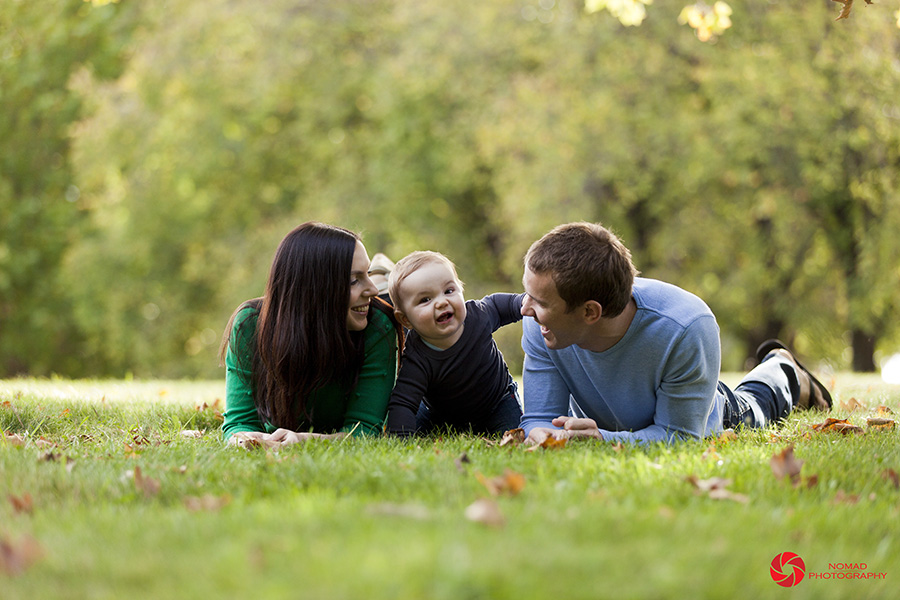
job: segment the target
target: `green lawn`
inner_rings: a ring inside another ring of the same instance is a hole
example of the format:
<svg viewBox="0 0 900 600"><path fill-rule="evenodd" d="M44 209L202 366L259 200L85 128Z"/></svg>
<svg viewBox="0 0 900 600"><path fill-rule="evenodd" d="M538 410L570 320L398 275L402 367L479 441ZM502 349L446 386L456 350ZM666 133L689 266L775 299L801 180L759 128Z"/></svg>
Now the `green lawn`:
<svg viewBox="0 0 900 600"><path fill-rule="evenodd" d="M900 571L900 542L898 538L900 450L897 430L850 435L812 432L810 425L824 421L822 413L794 415L781 429L742 433L736 439L688 442L673 446L625 447L588 443L531 452L466 435L405 441L387 439L318 442L277 452L225 448L220 439L217 401L224 392L222 382L7 380L0 385L0 569L0 598L350 598L770 598L894 598ZM835 404L857 399L864 407L853 412L838 408L829 416L845 418L864 429L880 404L900 414L900 387L883 384L877 377L837 374ZM776 586L769 572L773 558L788 550L804 559L807 577L794 588ZM803 464L798 486L775 478L769 460L791 444ZM493 497L480 480L501 477L507 469L522 475L525 485L518 494ZM479 499L492 499L504 522L491 525L467 519L467 508ZM731 480L723 492L700 491L687 479L693 475L701 484L715 477ZM810 573L854 574L885 573L885 579L810 579ZM204 431L200 438L186 437L183 430ZM854 571L830 566L836 564L862 567Z"/></svg>

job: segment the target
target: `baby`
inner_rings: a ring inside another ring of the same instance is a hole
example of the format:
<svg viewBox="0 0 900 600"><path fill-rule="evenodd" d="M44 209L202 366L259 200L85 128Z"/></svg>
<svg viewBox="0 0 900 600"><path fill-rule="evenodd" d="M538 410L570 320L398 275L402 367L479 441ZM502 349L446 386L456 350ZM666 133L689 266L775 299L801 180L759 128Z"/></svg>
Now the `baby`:
<svg viewBox="0 0 900 600"><path fill-rule="evenodd" d="M463 296L463 285L452 262L439 252L422 251L412 253L399 261L390 273L389 292L399 322L410 330L397 379L388 407L387 432L396 434L426 433L435 427L450 426L458 430L471 430L477 433L496 433L519 427L521 412L516 385L491 334L500 327L523 319L520 312L524 294L497 293L466 302Z"/></svg>

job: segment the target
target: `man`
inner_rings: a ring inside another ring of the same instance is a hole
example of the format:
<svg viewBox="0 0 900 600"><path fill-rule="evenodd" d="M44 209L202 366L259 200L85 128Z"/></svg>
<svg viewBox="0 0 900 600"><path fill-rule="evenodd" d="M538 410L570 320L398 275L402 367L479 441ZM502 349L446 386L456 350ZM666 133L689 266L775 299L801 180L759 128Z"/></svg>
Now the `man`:
<svg viewBox="0 0 900 600"><path fill-rule="evenodd" d="M720 347L718 326L708 306L696 296L671 284L638 277L629 251L612 232L597 224L573 223L558 226L532 245L525 258L523 316L524 382L524 414L521 422L531 444L543 442L550 435L559 438L590 437L614 441L652 442L704 437L735 426L763 427L785 417L795 408L829 410L833 402L826 388L808 372L782 343L772 339L759 347L759 363L733 391L719 381Z"/></svg>

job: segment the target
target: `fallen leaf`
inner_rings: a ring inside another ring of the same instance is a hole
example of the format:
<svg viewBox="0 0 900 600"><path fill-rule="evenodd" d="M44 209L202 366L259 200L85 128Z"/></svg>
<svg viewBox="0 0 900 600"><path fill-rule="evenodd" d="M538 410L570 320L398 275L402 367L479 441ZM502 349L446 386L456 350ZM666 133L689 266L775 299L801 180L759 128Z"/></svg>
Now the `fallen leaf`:
<svg viewBox="0 0 900 600"><path fill-rule="evenodd" d="M795 486L799 481L801 468L804 462L795 457L793 452L794 448L793 444L787 447L780 453L773 455L770 460L770 465L773 473L776 479L788 478Z"/></svg>
<svg viewBox="0 0 900 600"><path fill-rule="evenodd" d="M191 438L202 438L205 432L198 430L183 430L179 433L182 437Z"/></svg>
<svg viewBox="0 0 900 600"><path fill-rule="evenodd" d="M886 469L882 471L882 478L886 480L890 481L895 489L900 489L900 475L893 469Z"/></svg>
<svg viewBox="0 0 900 600"><path fill-rule="evenodd" d="M525 485L525 477L520 473L511 470L507 468L501 476L491 478L487 478L478 471L475 475L476 479L485 487L492 496L497 496L503 494L514 496L520 493Z"/></svg>
<svg viewBox="0 0 900 600"><path fill-rule="evenodd" d="M896 424L894 420L885 418L868 418L866 430L869 431L892 431L896 428Z"/></svg>
<svg viewBox="0 0 900 600"><path fill-rule="evenodd" d="M824 422L811 426L811 429L818 432L840 433L844 435L855 433L863 433L863 429L853 425L846 419L827 418Z"/></svg>
<svg viewBox="0 0 900 600"><path fill-rule="evenodd" d="M18 434L5 434L3 438L4 441L14 446L20 447L24 446L26 442L24 438Z"/></svg>
<svg viewBox="0 0 900 600"><path fill-rule="evenodd" d="M732 492L729 490L720 488L720 489L709 490L708 497L712 499L723 500L730 500L744 504L749 502L749 497L743 494Z"/></svg>
<svg viewBox="0 0 900 600"><path fill-rule="evenodd" d="M701 456L701 460L711 460L716 461L721 460L717 452L715 445L710 445L703 453Z"/></svg>
<svg viewBox="0 0 900 600"><path fill-rule="evenodd" d="M472 463L465 452L458 457L453 461L458 471L465 474L465 469L464 464L468 464Z"/></svg>
<svg viewBox="0 0 900 600"><path fill-rule="evenodd" d="M13 542L6 538L0 539L0 571L10 575L19 575L42 557L43 551L41 547L35 539L27 536L17 542Z"/></svg>
<svg viewBox="0 0 900 600"><path fill-rule="evenodd" d="M228 505L231 501L230 495L216 496L211 494L207 494L201 497L189 496L185 497L183 501L186 508L191 511L216 511Z"/></svg>
<svg viewBox="0 0 900 600"><path fill-rule="evenodd" d="M135 466L133 477L135 487L147 497L154 496L159 493L161 486L159 481L148 476L144 476L140 467L141 466Z"/></svg>
<svg viewBox="0 0 900 600"><path fill-rule="evenodd" d="M530 446L526 451L532 452L541 449L559 449L564 448L568 440L564 437L558 438L552 434L548 434L546 438L541 443Z"/></svg>
<svg viewBox="0 0 900 600"><path fill-rule="evenodd" d="M891 415L895 412L888 407L883 405L879 405L876 410L876 415L881 416Z"/></svg>
<svg viewBox="0 0 900 600"><path fill-rule="evenodd" d="M12 406L10 401L8 400L6 400L1 403L0 402L0 406L4 407L5 408L11 408Z"/></svg>
<svg viewBox="0 0 900 600"><path fill-rule="evenodd" d="M841 401L841 409L847 412L854 412L858 410L862 410L865 408L855 397L851 397L848 401Z"/></svg>
<svg viewBox="0 0 900 600"><path fill-rule="evenodd" d="M139 454L135 447L127 443L123 443L124 447L124 451L125 457L130 458L138 458Z"/></svg>
<svg viewBox="0 0 900 600"><path fill-rule="evenodd" d="M723 478L715 477L709 479L701 480L695 475L690 475L685 479L700 491L709 491L719 489L723 489L732 483L732 480Z"/></svg>
<svg viewBox="0 0 900 600"><path fill-rule="evenodd" d="M721 432L717 438L719 442L726 443L737 439L737 435L733 429L729 428Z"/></svg>
<svg viewBox="0 0 900 600"><path fill-rule="evenodd" d="M8 495L9 500L12 505L14 512L31 514L33 511L33 500L31 495L27 492L21 496L17 496L12 494Z"/></svg>
<svg viewBox="0 0 900 600"><path fill-rule="evenodd" d="M369 505L366 509L366 513L377 516L391 516L414 519L415 520L427 520L431 518L431 513L426 507L420 504L407 503L403 504L384 503Z"/></svg>
<svg viewBox="0 0 900 600"><path fill-rule="evenodd" d="M624 447L621 441L616 443L616 444L612 446L613 451L617 452L621 452L622 451Z"/></svg>
<svg viewBox="0 0 900 600"><path fill-rule="evenodd" d="M493 527L501 527L505 525L505 520L496 502L490 499L482 498L474 502L465 509L465 516L468 520L484 524Z"/></svg>
<svg viewBox="0 0 900 600"><path fill-rule="evenodd" d="M848 494L842 490L838 490L833 501L833 504L839 504L843 503L848 504L854 504L858 503L859 499L859 495L853 494Z"/></svg>
<svg viewBox="0 0 900 600"><path fill-rule="evenodd" d="M523 443L526 437L524 429L520 428L512 429L505 432L502 437L499 445L501 446L510 445L517 446Z"/></svg>
<svg viewBox="0 0 900 600"><path fill-rule="evenodd" d="M819 477L817 474L813 474L806 479L806 485L807 489L811 489L817 486L819 481Z"/></svg>
<svg viewBox="0 0 900 600"><path fill-rule="evenodd" d="M715 477L703 480L694 475L690 475L685 479L697 489L698 493L706 493L709 498L719 500L730 500L745 504L749 502L749 497L745 495L733 492L727 489L727 486L731 484L732 480L723 478Z"/></svg>

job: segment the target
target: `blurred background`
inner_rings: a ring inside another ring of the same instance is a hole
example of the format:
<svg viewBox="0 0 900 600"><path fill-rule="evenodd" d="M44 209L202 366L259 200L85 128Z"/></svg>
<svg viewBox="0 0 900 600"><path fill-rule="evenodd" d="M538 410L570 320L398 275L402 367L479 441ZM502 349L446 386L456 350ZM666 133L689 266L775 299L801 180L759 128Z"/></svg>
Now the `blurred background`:
<svg viewBox="0 0 900 600"><path fill-rule="evenodd" d="M733 0L715 4L627 0L328 0L58 1L2 0L0 15L0 376L224 378L215 358L225 323L240 301L261 294L276 245L293 226L314 218L361 232L370 255L382 251L395 260L416 249L440 250L456 262L470 299L495 291L521 291L521 259L529 244L556 224L574 220L600 221L621 235L642 274L680 285L705 299L717 316L723 339L723 370L741 370L761 340L777 336L836 370L873 371L900 347L900 0L857 3L848 19L835 21L842 7L832 1ZM497 334L513 373L521 371L520 328L511 325Z"/></svg>

